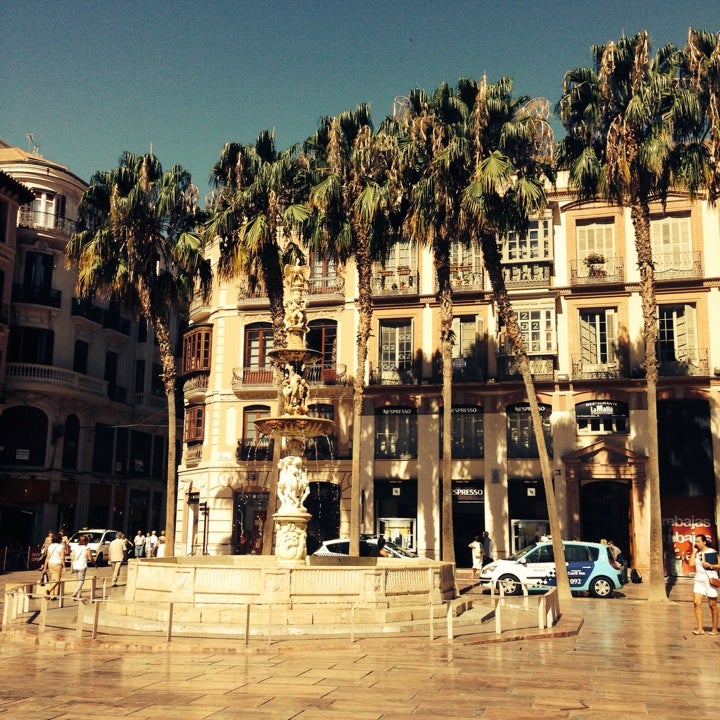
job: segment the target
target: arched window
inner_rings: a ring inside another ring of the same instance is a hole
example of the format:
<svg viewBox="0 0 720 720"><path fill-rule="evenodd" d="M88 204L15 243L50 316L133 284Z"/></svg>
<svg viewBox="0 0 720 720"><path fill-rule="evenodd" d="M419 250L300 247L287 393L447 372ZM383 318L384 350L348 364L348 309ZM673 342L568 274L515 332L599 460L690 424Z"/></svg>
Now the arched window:
<svg viewBox="0 0 720 720"><path fill-rule="evenodd" d="M29 466L42 467L46 465L46 450L48 435L48 419L45 413L39 409L27 406L8 408L0 417L0 465Z"/></svg>

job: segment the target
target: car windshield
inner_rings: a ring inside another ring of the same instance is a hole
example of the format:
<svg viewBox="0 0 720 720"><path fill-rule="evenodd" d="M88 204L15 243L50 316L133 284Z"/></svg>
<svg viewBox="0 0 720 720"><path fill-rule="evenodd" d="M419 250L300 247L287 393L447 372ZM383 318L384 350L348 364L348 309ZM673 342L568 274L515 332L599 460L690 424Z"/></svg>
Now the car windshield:
<svg viewBox="0 0 720 720"><path fill-rule="evenodd" d="M88 538L88 543L96 543L101 541L102 537L102 533L98 532L86 531L78 531L71 536L69 542L73 543L77 543L79 541L80 537L84 535Z"/></svg>
<svg viewBox="0 0 720 720"><path fill-rule="evenodd" d="M536 543L535 543L520 550L509 557L510 560L517 561L525 557L540 546Z"/></svg>

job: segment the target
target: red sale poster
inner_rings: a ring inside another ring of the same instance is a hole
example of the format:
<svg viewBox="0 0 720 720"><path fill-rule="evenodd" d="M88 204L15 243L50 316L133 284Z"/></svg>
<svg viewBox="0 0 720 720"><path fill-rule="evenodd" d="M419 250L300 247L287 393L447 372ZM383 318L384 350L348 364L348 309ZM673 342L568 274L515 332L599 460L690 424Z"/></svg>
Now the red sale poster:
<svg viewBox="0 0 720 720"><path fill-rule="evenodd" d="M671 576L688 576L694 574L694 568L689 565L689 558L693 551L695 536L699 534L706 535L711 546L717 550L713 499L708 497L664 497L662 501L664 540L665 572Z"/></svg>

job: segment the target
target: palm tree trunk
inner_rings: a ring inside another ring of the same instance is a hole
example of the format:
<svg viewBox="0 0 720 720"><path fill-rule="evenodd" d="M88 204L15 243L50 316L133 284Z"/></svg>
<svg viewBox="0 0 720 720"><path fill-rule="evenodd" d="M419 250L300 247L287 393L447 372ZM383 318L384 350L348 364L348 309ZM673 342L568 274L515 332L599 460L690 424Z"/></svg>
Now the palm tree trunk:
<svg viewBox="0 0 720 720"><path fill-rule="evenodd" d="M558 513L552 477L552 471L544 435L537 397L528 359L517 319L509 298L502 273L501 260L493 233L481 233L481 242L484 261L490 280L499 314L505 325L514 353L519 365L531 413L534 433L538 450L544 487L555 562L558 597L561 602L568 602L572 599L562 539L560 518Z"/></svg>
<svg viewBox="0 0 720 720"><path fill-rule="evenodd" d="M165 524L166 546L166 556L174 556L176 506L177 502L177 449L176 383L177 369L169 329L166 321L160 317L153 317L153 324L158 344L163 370L163 382L166 395L168 411L168 430L166 502L166 517Z"/></svg>
<svg viewBox="0 0 720 720"><path fill-rule="evenodd" d="M357 235L358 251L355 256L358 280L358 324L356 366L353 381L353 438L351 473L350 543L349 555L359 557L361 494L361 449L363 444L362 423L364 396L364 382L372 320L372 291L371 286L372 266L368 251L368 243L363 233Z"/></svg>
<svg viewBox="0 0 720 720"><path fill-rule="evenodd" d="M648 459L646 479L646 490L649 500L649 599L655 601L667 601L667 596L663 564L663 545L658 438L657 394L658 368L656 346L658 327L652 247L650 236L650 214L647 202L638 200L631 205L631 217L634 229L636 249L641 278L640 285L643 316L643 333L645 344L645 357L647 404Z"/></svg>
<svg viewBox="0 0 720 720"><path fill-rule="evenodd" d="M442 427L443 434L441 467L442 489L441 519L442 535L441 557L444 562L455 562L453 517L452 512L452 349L454 341L452 330L453 312L452 291L450 285L449 256L446 248L434 247L434 253L439 287L442 372L442 398L443 402Z"/></svg>

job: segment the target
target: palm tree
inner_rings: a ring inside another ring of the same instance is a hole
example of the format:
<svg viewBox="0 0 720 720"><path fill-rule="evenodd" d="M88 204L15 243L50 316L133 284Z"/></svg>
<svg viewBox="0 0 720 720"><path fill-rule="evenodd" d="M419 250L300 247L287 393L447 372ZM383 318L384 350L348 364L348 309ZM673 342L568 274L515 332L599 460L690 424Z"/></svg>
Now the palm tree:
<svg viewBox="0 0 720 720"><path fill-rule="evenodd" d="M211 269L203 254L203 243L195 230L202 216L197 206L197 189L192 185L190 174L178 165L163 173L159 160L152 154L140 155L124 152L117 168L95 174L81 200L79 214L85 228L73 235L67 245L66 254L68 265L78 267L77 290L81 297L96 296L120 301L138 317L145 317L154 329L162 362L162 375L168 406L168 448L166 514L167 553L172 555L174 551L176 504L177 447L176 384L177 370L170 328L171 318L186 312L197 287L205 298L211 286Z"/></svg>
<svg viewBox="0 0 720 720"><path fill-rule="evenodd" d="M688 88L692 93L697 123L692 134L683 138L683 155L682 171L683 180L692 194L700 188L707 188L709 203L714 204L720 195L720 34L690 28L682 62L683 88Z"/></svg>
<svg viewBox="0 0 720 720"><path fill-rule="evenodd" d="M441 523L442 531L442 560L455 562L452 507L452 349L454 344L453 321L453 298L450 269L451 250L454 242L470 245L471 237L462 203L462 191L469 181L469 170L466 135L466 107L447 84L443 84L429 97L417 87L409 94L402 113L395 117L391 127L398 133L404 190L408 198L405 216L405 229L410 238L419 244L430 244L436 271L440 312L440 336L442 365L443 437L441 472L442 486Z"/></svg>
<svg viewBox="0 0 720 720"><path fill-rule="evenodd" d="M309 216L303 192L304 160L299 154L297 145L280 152L275 149L274 134L264 129L253 144L227 143L222 149L220 158L211 171L211 182L217 191L208 209L210 216L205 228L205 239L221 238L218 273L222 279L229 279L242 275L248 279L251 291L260 286L267 292L272 320L275 347L283 347L285 343L283 295L283 265L296 260L302 261L303 256L294 238ZM281 237L285 241L282 248L279 243Z"/></svg>
<svg viewBox="0 0 720 720"><path fill-rule="evenodd" d="M240 276L247 278L249 289L264 288L269 301L275 349L286 346L283 271L285 265L305 261L296 240L310 214L303 201L308 197L305 182L306 158L299 153L297 145L280 152L275 149L274 134L264 129L253 144L227 143L222 149L220 158L211 171L211 181L216 191L209 209L210 216L204 231L208 242L221 237L218 271L221 278L228 279ZM265 537L272 537L273 513L268 513L263 531ZM276 503L276 485L271 483L267 505L274 510ZM282 408L281 370L277 367L278 403ZM264 543L263 554L272 553L272 543Z"/></svg>
<svg viewBox="0 0 720 720"><path fill-rule="evenodd" d="M512 231L526 235L531 215L543 214L546 204L544 180L555 181L551 166L551 133L542 101L512 96L513 84L510 78L504 77L492 84L464 79L459 82L458 93L468 108L468 139L471 176L463 195L464 209L468 216L473 237L482 249L483 261L490 281L497 310L518 363L530 409L545 492L555 560L558 591L561 601L568 601L572 598L565 564L560 522L552 479L552 471L544 434L537 396L522 334L505 285L498 240Z"/></svg>
<svg viewBox="0 0 720 720"><path fill-rule="evenodd" d="M650 599L666 600L663 564L662 528L658 455L657 396L658 370L656 344L658 330L654 270L650 230L650 200L658 198L663 202L677 175L678 154L673 152L673 129L683 125L683 113L688 112L688 105L678 93L677 72L678 51L671 45L662 47L651 57L648 33L643 31L632 37L593 47L594 67L573 69L565 74L558 110L566 132L557 150L560 166L569 169L569 179L580 199L600 198L630 210L640 276L648 413L648 463L647 486L650 523Z"/></svg>
<svg viewBox="0 0 720 720"><path fill-rule="evenodd" d="M356 366L353 382L353 446L350 527L350 555L359 556L360 501L360 455L365 372L372 321L372 261L382 255L389 228L388 221L391 203L389 183L395 152L395 140L386 133L374 133L368 106L364 104L333 117L324 118L315 134L305 142L307 150L312 156L313 180L309 205L314 214L314 230L310 239L311 246L316 252L321 251L343 264L353 258L356 266L358 283L358 321Z"/></svg>

